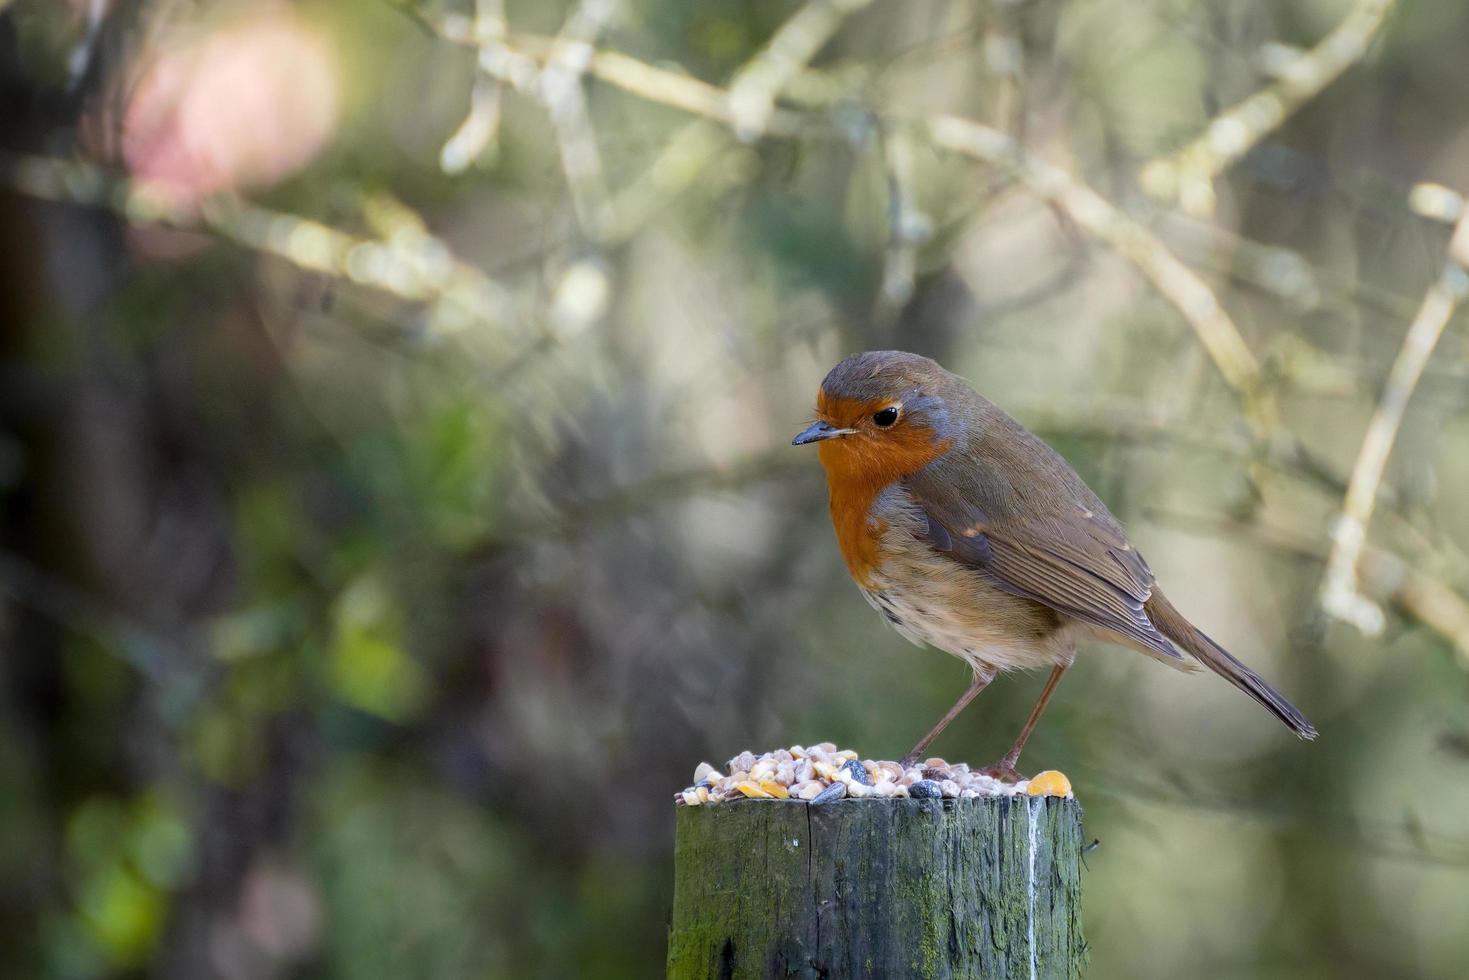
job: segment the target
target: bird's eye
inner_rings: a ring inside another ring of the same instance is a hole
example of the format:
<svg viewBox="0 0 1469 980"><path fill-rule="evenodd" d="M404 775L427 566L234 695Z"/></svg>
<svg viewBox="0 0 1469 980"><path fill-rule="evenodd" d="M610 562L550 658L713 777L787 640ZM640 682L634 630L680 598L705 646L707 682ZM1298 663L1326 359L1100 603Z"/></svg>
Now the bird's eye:
<svg viewBox="0 0 1469 980"><path fill-rule="evenodd" d="M874 424L881 428L886 428L892 426L898 419L899 415L899 411L897 407L890 406L875 413L872 417Z"/></svg>

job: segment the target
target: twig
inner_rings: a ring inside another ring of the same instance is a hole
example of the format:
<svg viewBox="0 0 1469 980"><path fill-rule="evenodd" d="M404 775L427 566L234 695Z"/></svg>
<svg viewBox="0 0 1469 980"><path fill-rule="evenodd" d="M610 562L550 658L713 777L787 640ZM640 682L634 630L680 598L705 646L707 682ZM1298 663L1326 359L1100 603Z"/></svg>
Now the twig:
<svg viewBox="0 0 1469 980"><path fill-rule="evenodd" d="M72 204L108 208L136 223L205 232L285 260L304 270L332 275L407 300L429 304L431 329L442 332L477 323L508 324L520 321L507 289L475 268L455 258L446 243L426 232L419 221L412 235L395 234L380 241L359 237L308 218L268 209L226 194L204 200L196 211L171 207L145 186L114 178L93 164L42 157L0 154L0 183L33 197Z"/></svg>
<svg viewBox="0 0 1469 980"><path fill-rule="evenodd" d="M888 197L888 228L883 271L877 306L877 320L889 323L910 299L914 290L918 248L932 236L933 226L931 219L918 208L913 191L913 139L909 127L891 126L881 130L881 140L885 163Z"/></svg>
<svg viewBox="0 0 1469 980"><path fill-rule="evenodd" d="M1082 228L1103 241L1134 265L1189 322L1227 384L1239 395L1257 438L1269 436L1276 426L1276 411L1256 359L1233 322L1207 284L1167 248L1152 232L1120 211L1115 205L1060 167L1031 155L1009 136L993 128L952 116L940 115L929 120L929 130L936 144L1009 170L1039 196L1061 209Z"/></svg>
<svg viewBox="0 0 1469 980"><path fill-rule="evenodd" d="M1436 281L1428 289L1393 364L1377 406L1370 421L1349 480L1341 517L1332 531L1333 544L1319 598L1323 609L1330 615L1350 623L1369 636L1380 633L1385 622L1381 608L1360 591L1356 573L1382 477L1410 399L1428 361L1457 305L1469 294L1469 209L1461 209L1449 244L1446 261Z"/></svg>
<svg viewBox="0 0 1469 980"><path fill-rule="evenodd" d="M1402 558L1380 549L1366 548L1362 555L1362 566L1367 579L1386 592L1407 613L1440 635L1453 646L1464 669L1469 670L1469 602L1443 582L1420 571Z"/></svg>
<svg viewBox="0 0 1469 980"><path fill-rule="evenodd" d="M471 89L470 108L464 120L442 149L440 155L440 168L450 175L463 172L497 140L501 113L501 82L487 73L477 73ZM483 37L503 38L507 28L502 0L476 0L475 35Z"/></svg>
<svg viewBox="0 0 1469 980"><path fill-rule="evenodd" d="M733 128L737 124L727 94L723 89L687 75L655 67L632 57L617 52L599 51L593 58L589 71L602 81L639 97L710 118ZM807 131L802 114L777 108L772 110L765 123L764 132L770 136L795 137Z"/></svg>
<svg viewBox="0 0 1469 980"><path fill-rule="evenodd" d="M733 150L741 156L735 160L726 160L734 170L752 150L734 146L727 131L702 118L695 118L677 130L650 165L632 182L620 190L608 203L602 227L602 241L609 245L628 239L665 205L693 186L703 172Z"/></svg>
<svg viewBox="0 0 1469 980"><path fill-rule="evenodd" d="M1432 630L1451 645L1463 669L1469 670L1469 602L1448 584L1421 570L1416 564L1389 550L1364 544L1359 554L1358 572L1371 588L1392 602L1406 615ZM1148 513L1151 518L1178 526L1206 530L1238 538L1243 532L1259 543L1283 553L1318 562L1329 557L1319 538L1283 529L1216 516L1154 510Z"/></svg>
<svg viewBox="0 0 1469 980"><path fill-rule="evenodd" d="M1258 362L1209 286L1148 230L1080 180L1059 167L1028 154L1014 138L994 129L950 115L927 119L929 131L937 144L985 161L1011 173L1137 267L1162 295L1177 308L1195 331L1220 374L1240 398L1253 431L1262 440L1276 433L1276 411ZM736 76L735 88L745 87L742 95L616 52L593 50L588 42L577 47L584 72L643 99L691 112L748 135L754 122L760 134L795 138L813 133L818 116L775 106L780 91L801 75L809 58L826 42L846 15L866 5L870 0L812 0L781 29L765 50ZM447 40L479 49L481 69L530 94L565 40L526 35L499 36L493 27L461 16L434 20L415 10L412 15ZM610 218L618 233L625 236L629 228L626 211ZM634 196L630 202L647 214L645 202Z"/></svg>
<svg viewBox="0 0 1469 980"><path fill-rule="evenodd" d="M986 68L998 81L993 121L997 128L1021 138L1026 116L1021 82L1024 68L1024 49L1020 41L1016 4L998 4L993 9L993 17L984 30L982 49Z"/></svg>
<svg viewBox="0 0 1469 980"><path fill-rule="evenodd" d="M111 5L104 0L86 0L86 22L85 29L82 37L71 50L67 58L68 76L68 91L76 91L86 77L101 38ZM0 2L0 12L4 11L6 4Z"/></svg>
<svg viewBox="0 0 1469 980"><path fill-rule="evenodd" d="M613 243L626 239L665 202L688 188L727 144L701 122L687 124L673 135L655 161L635 183L610 196L601 182L600 168L577 170L580 164L594 159L595 145L590 126L579 127L571 116L566 116L562 128L570 138L561 140L564 167L570 159L569 185L593 190L580 196L578 211L584 230L592 231L600 242ZM593 49L589 43L575 49L578 82L583 73L645 100L689 112L729 128L735 126L726 91L686 75L653 66L617 52ZM452 17L435 20L415 10L415 18L449 42L479 48L479 70L532 97L546 101L536 82L551 73L557 49L566 50L565 31L561 40L532 34L505 35L495 24ZM779 108L768 119L767 132L784 137L794 137L804 130L799 114ZM573 179L573 174L594 174L595 180ZM585 100L578 88L576 95L585 116Z"/></svg>
<svg viewBox="0 0 1469 980"><path fill-rule="evenodd" d="M579 224L593 238L599 237L608 195L595 133L587 108L582 81L594 53L593 43L616 11L616 0L582 0L567 19L553 46L539 77L537 89L556 134L563 168Z"/></svg>
<svg viewBox="0 0 1469 980"><path fill-rule="evenodd" d="M617 51L598 49L593 52L585 72L603 82L645 100L699 115L733 128L735 121L726 90L681 72L658 67ZM507 81L519 89L526 89L551 51L555 39L540 35L519 32L503 38L482 36L472 20L462 17L433 18L424 12L410 11L415 20L448 42L475 48L487 48L492 54L480 60L480 69ZM791 138L810 132L803 114L779 107L773 108L764 128L765 135Z"/></svg>
<svg viewBox="0 0 1469 980"><path fill-rule="evenodd" d="M1082 227L1104 241L1135 265L1192 326L1220 373L1241 399L1253 430L1263 441L1276 427L1276 410L1257 361L1230 317L1225 313L1211 289L1152 233L1060 167L1029 155L1011 136L971 121L943 115L928 119L928 130L936 143L1011 171L1040 196L1061 208ZM611 52L599 51L593 55L587 70L597 78L647 100L676 107L731 126L739 134L741 124L734 94L690 77ZM766 135L797 137L813 131L804 114L773 107L761 131ZM520 58L544 57L549 43L543 38L518 34L505 40L504 50ZM443 36L457 43L477 43L464 25L448 24ZM803 62L788 67L787 83L801 69ZM803 11L827 4L814 0Z"/></svg>
<svg viewBox="0 0 1469 980"><path fill-rule="evenodd" d="M779 28L765 48L737 72L729 89L728 101L736 137L750 143L762 137L774 112L776 99L835 33L847 16L867 6L872 0L811 0Z"/></svg>
<svg viewBox="0 0 1469 980"><path fill-rule="evenodd" d="M593 43L617 10L616 0L582 0L567 18L559 34L553 38L537 38L534 56L509 43L504 16L488 16L482 6L473 20L455 14L437 19L413 7L405 8L410 15L448 41L477 48L479 70L494 81L508 85L544 106L551 122L579 226L593 238L599 237L608 195L595 134L587 109L582 80L597 58Z"/></svg>
<svg viewBox="0 0 1469 980"><path fill-rule="evenodd" d="M1175 153L1148 162L1139 174L1143 188L1158 198L1178 202L1185 211L1200 217L1213 214L1215 200L1213 180L1364 56L1397 0L1359 0L1345 18L1313 48L1284 63L1276 81L1211 119L1203 134Z"/></svg>

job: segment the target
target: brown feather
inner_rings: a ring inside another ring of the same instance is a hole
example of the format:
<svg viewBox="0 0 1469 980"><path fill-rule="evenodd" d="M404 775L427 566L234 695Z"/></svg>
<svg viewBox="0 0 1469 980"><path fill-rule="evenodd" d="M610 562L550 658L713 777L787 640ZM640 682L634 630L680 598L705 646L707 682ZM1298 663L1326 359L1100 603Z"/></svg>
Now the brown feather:
<svg viewBox="0 0 1469 980"><path fill-rule="evenodd" d="M871 570L879 562L878 545L886 525L872 514L874 500L883 489L919 470L948 451L951 442L935 439L933 431L920 427L905 427L891 432L876 430L868 421L873 413L891 404L891 398L863 401L828 397L824 395L818 399L818 417L839 426L858 429L854 435L821 443L818 452L828 480L831 514L841 553L854 579L862 586L871 585Z"/></svg>
<svg viewBox="0 0 1469 980"><path fill-rule="evenodd" d="M1298 710L1256 674L1191 625L1155 588L1151 570L1103 503L1060 455L959 378L925 357L890 351L852 355L829 372L818 399L818 415L844 432L819 444L829 484L833 522L845 561L866 596L904 635L963 657L978 671L1069 664L1079 638L1098 637L1141 651L1179 669L1196 669L1196 659L1246 692L1304 738L1316 731ZM872 414L889 407L902 408L898 422L876 426Z"/></svg>
<svg viewBox="0 0 1469 980"><path fill-rule="evenodd" d="M1318 732L1300 711L1261 677L1199 630L1170 604L1160 591L1155 591L1146 606L1146 611L1157 627L1205 665L1261 704L1303 739L1314 739Z"/></svg>
<svg viewBox="0 0 1469 980"><path fill-rule="evenodd" d="M1126 644L1179 667L1189 662L1151 623L1142 608L1152 592L1153 576L1145 561L1130 545L1111 513L1058 454L1001 410L965 386L971 436L967 443L905 480L907 487L932 520L944 528L956 543L957 554L1000 587L1042 603L1123 640ZM1046 488L1044 493L1022 492L1015 488ZM961 544L983 540L983 550Z"/></svg>

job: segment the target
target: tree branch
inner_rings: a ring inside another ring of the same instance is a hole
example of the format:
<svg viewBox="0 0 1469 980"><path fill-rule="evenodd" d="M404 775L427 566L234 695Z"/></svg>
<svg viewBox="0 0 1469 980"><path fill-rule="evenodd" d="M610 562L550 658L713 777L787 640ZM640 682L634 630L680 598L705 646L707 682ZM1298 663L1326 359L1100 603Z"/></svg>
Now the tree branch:
<svg viewBox="0 0 1469 980"><path fill-rule="evenodd" d="M1144 166L1139 177L1145 190L1164 201L1177 202L1186 212L1198 216L1211 216L1215 206L1214 179L1363 57L1398 0L1359 0L1345 18L1312 49L1286 60L1276 81L1213 118L1199 137L1173 154L1155 159Z"/></svg>
<svg viewBox="0 0 1469 980"><path fill-rule="evenodd" d="M838 30L847 16L867 6L872 0L811 0L779 28L764 49L737 72L729 90L728 103L736 136L742 141L752 142L763 136L774 112L776 99Z"/></svg>
<svg viewBox="0 0 1469 980"><path fill-rule="evenodd" d="M501 116L502 86L499 80L487 73L478 72L471 89L469 111L459 127L441 149L439 166L449 175L461 173L497 141ZM482 36L503 38L507 29L502 0L476 0L476 33Z"/></svg>
<svg viewBox="0 0 1469 980"><path fill-rule="evenodd" d="M1370 588L1396 605L1402 613L1436 633L1452 647L1463 669L1469 670L1469 602L1448 584L1421 570L1414 563L1394 552L1364 544L1359 554L1358 571ZM1227 535L1232 539L1245 535L1271 549L1315 562L1328 556L1318 537L1284 529L1217 516L1155 510L1149 513L1150 518L1180 527Z"/></svg>
<svg viewBox="0 0 1469 980"><path fill-rule="evenodd" d="M1276 426L1276 410L1257 361L1234 323L1207 284L1177 257L1151 232L1084 183L1061 168L1032 155L1005 133L962 118L940 115L929 120L929 130L936 144L1010 171L1039 196L1058 207L1080 226L1131 262L1182 315L1193 328L1223 378L1240 397L1256 436L1267 437Z"/></svg>
<svg viewBox="0 0 1469 980"><path fill-rule="evenodd" d="M1321 589L1320 602L1327 614L1351 623L1367 635L1378 635L1384 626L1384 613L1371 599L1361 594L1358 579L1358 566L1382 477L1410 399L1428 361L1457 305L1469 294L1469 209L1461 209L1440 275L1426 293L1393 364L1376 409L1370 421L1350 477L1341 516L1332 532L1333 543ZM1460 623L1462 634L1469 635Z"/></svg>
<svg viewBox="0 0 1469 980"><path fill-rule="evenodd" d="M311 219L265 208L228 193L204 200L196 210L171 207L145 186L113 177L100 168L83 162L0 153L0 183L34 198L111 209L134 223L210 233L259 252L279 257L303 270L331 275L404 299L429 304L431 329L445 333L473 323L510 324L522 321L509 290L476 268L455 258L446 243L431 234L416 220L410 234L385 236L381 241L360 237Z"/></svg>

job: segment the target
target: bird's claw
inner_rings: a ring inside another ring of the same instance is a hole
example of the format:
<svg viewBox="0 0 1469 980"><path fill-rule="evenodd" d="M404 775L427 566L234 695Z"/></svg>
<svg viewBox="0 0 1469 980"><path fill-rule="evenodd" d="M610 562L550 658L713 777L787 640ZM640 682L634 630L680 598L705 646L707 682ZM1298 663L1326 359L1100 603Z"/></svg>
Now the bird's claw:
<svg viewBox="0 0 1469 980"><path fill-rule="evenodd" d="M1027 780L1029 778L1018 771L1011 762L1003 760L994 765L981 769L980 772L998 781L1012 784Z"/></svg>

